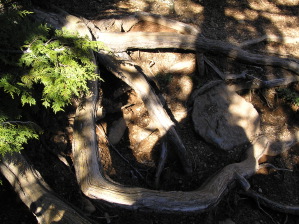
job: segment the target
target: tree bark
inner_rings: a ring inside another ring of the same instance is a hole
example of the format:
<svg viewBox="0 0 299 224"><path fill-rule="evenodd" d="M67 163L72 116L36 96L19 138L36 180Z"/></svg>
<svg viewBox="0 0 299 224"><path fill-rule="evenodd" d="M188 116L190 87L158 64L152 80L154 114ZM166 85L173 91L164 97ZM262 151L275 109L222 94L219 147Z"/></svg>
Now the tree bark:
<svg viewBox="0 0 299 224"><path fill-rule="evenodd" d="M24 203L36 217L38 222L46 224L51 223L87 224L90 224L91 222L71 206L63 201L62 199L55 195L55 194L45 182L42 178L38 171L32 168L32 167L19 152L14 154L5 156L0 163L0 170L2 173L12 186L20 198Z"/></svg>
<svg viewBox="0 0 299 224"><path fill-rule="evenodd" d="M85 103L82 108L77 109L74 129L73 146L74 164L76 171L78 181L84 194L88 197L102 201L105 201L123 208L134 210L145 210L161 212L202 212L216 205L225 194L237 178L242 177L248 178L255 173L258 168L258 159L269 151L269 141L264 137L260 138L248 149L246 159L239 163L231 164L225 167L218 173L211 178L197 190L189 192L172 192L158 191L134 187L128 187L113 183L106 179L98 164L96 136L94 130L94 104L92 99L96 96L93 95L84 100ZM95 88L95 84L92 84L91 89Z"/></svg>
<svg viewBox="0 0 299 224"><path fill-rule="evenodd" d="M200 52L207 52L217 54L219 53L231 58L250 64L268 66L274 66L283 68L299 74L299 65L297 61L271 56L251 53L244 50L237 46L227 42L205 38L200 36L169 33L132 32L126 33L105 33L97 32L92 34L96 37L96 40L102 42L114 52L120 52L129 50L144 49L179 49Z"/></svg>
<svg viewBox="0 0 299 224"><path fill-rule="evenodd" d="M100 63L104 66L117 77L121 79L136 91L139 96L143 101L148 111L151 118L157 126L162 136L167 134L168 138L173 144L172 144L176 152L179 157L184 169L186 173L192 173L191 167L186 154L186 149L181 139L177 133L175 129L175 125L168 115L164 109L162 104L159 98L155 93L148 82L146 80L144 76L133 64L126 62L122 62L116 61L113 57L100 53L98 56L100 60Z"/></svg>
<svg viewBox="0 0 299 224"><path fill-rule="evenodd" d="M189 192L172 192L158 191L135 187L127 187L110 181L106 178L98 161L97 138L95 131L95 119L97 96L98 90L97 81L90 81L89 86L91 91L89 95L82 99L82 104L77 108L74 126L73 143L72 148L77 179L83 193L87 196L94 199L100 203L104 201L122 207L133 210L146 210L162 212L202 212L216 205L225 194L236 179L241 179L242 183L249 177L255 173L258 168L258 161L260 157L271 152L270 145L266 137L262 137L256 140L247 151L247 156L245 160L239 163L231 164L225 167L211 178L197 190ZM155 48L162 46L168 48L179 48L195 50L198 49L219 53L219 51L229 56L249 61L253 63L267 64L286 67L298 72L298 64L289 64L290 62L278 58L262 56L248 53L230 44L225 44L222 42L199 38L191 35L169 34L154 34L135 33L131 34L112 34L106 35L106 39L108 41L107 37L114 38L110 46L114 45L121 50L146 46L150 49L151 45L156 44ZM140 85L139 91L146 104L151 93L149 89L144 87L140 74L131 66L121 65L115 69L115 65L113 62L110 69L114 69L114 73L130 82L134 79L135 85ZM83 34L86 30L83 26L82 20L64 15L63 21L68 21L70 27L75 27L76 24L82 25ZM160 103L156 100L156 96L152 96L153 102ZM169 132L170 129L165 128L165 132ZM145 40L140 37L150 38ZM249 184L244 184L247 189ZM109 56L103 56L103 60ZM66 18L73 18L71 21ZM105 62L110 63L107 59ZM138 44L134 43L135 40Z"/></svg>

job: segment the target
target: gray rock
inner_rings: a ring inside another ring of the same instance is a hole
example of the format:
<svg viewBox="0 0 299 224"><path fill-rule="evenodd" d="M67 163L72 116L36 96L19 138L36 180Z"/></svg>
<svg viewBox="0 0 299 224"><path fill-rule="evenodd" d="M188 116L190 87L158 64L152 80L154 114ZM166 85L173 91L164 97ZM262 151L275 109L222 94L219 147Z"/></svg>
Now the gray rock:
<svg viewBox="0 0 299 224"><path fill-rule="evenodd" d="M237 146L250 141L260 132L260 118L258 113L255 109L252 104L247 102L240 96L233 91L229 90L225 84L220 84L195 97L194 102L192 117L194 123L195 131L203 138L207 141L224 150L229 150Z"/></svg>

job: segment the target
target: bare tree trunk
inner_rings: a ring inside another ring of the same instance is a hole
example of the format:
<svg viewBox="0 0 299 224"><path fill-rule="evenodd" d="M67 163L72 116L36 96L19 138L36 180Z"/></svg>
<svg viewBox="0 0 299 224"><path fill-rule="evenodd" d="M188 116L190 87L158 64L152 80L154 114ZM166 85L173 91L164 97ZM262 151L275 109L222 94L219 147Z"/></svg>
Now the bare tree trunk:
<svg viewBox="0 0 299 224"><path fill-rule="evenodd" d="M91 222L76 210L57 196L55 194L45 182L40 175L25 159L20 153L13 153L15 154L5 156L0 163L0 170L2 173L12 186L20 198L24 203L36 217L39 223L45 223L43 224L54 223L67 223L72 224L76 223L80 224L84 223L89 224Z"/></svg>

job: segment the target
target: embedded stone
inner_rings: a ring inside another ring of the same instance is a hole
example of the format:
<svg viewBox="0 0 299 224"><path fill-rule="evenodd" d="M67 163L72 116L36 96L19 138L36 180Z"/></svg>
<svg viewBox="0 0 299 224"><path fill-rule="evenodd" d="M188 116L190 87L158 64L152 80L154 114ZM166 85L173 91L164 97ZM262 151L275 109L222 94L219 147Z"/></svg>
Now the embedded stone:
<svg viewBox="0 0 299 224"><path fill-rule="evenodd" d="M248 102L236 93L228 88L224 83L213 87L195 97L192 115L195 131L205 140L223 150L230 150L237 146L251 141L260 131L260 118L258 113L251 103Z"/></svg>

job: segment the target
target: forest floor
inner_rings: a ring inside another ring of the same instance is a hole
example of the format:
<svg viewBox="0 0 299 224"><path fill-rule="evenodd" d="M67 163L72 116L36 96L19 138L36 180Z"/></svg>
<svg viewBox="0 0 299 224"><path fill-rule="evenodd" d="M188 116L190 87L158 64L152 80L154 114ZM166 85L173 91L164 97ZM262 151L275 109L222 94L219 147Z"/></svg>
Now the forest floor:
<svg viewBox="0 0 299 224"><path fill-rule="evenodd" d="M299 2L294 0L259 1L249 0L213 0L205 1L177 0L173 6L170 0L130 0L126 1L86 0L69 0L63 1L49 0L54 4L70 13L90 19L100 19L131 14L137 11L144 11L165 16L169 18L196 26L202 35L208 38L221 40L236 44L266 35L273 34L282 37L299 37ZM156 84L164 97L169 110L177 122L177 130L186 146L193 170L192 175L185 175L176 156L170 154L162 173L158 189L170 191L186 191L195 190L211 176L228 164L242 161L248 144L237 147L229 151L222 151L207 143L195 133L191 116L192 106L188 105L188 100L194 89L211 80L219 79L212 68L206 67L206 77L200 77L196 69L194 53L186 52L129 52L132 58ZM154 132L146 143L144 148L135 146L141 142L133 134L142 132L149 122L149 118L142 102L130 88L106 71L102 71L101 76L104 81L101 85L106 117L98 122L98 128L103 128L108 133L115 133L122 127L117 125L123 118L130 117L130 123L126 124L127 128L117 144L109 148L104 140L99 140L101 159L106 173L115 181L125 185L155 188L154 180L160 144ZM255 200L244 195L241 186L235 185L216 207L205 213L180 215L173 214L139 213L121 210L104 205L89 217L100 223L122 223L188 223L259 224L282 223L299 224L299 217L275 211L261 205ZM54 191L69 202L81 208L80 191L76 183L73 168L65 166L54 154L63 151L68 161L71 161L71 134L69 127L72 121L74 111L70 108L67 113L59 113L55 115L43 114L45 134L42 138L42 143L32 143L32 147L26 150L27 155ZM299 205L299 145L297 144L279 156L263 158L260 162L270 163L281 170L270 168L260 170L248 180L253 190L272 200L289 205ZM279 87L266 90L255 90L239 92L241 96L254 105L261 118L261 128L268 131L268 135L280 135L285 129L299 131L299 107L291 104L279 94ZM1 176L3 184L0 188L0 223L36 223L35 219L14 193L8 184ZM225 58L220 55L206 55L220 70L234 74L239 74L246 69L253 70L259 78L288 76L290 72L278 68L252 66L238 63ZM299 59L299 43L285 44L262 42L245 49L257 53ZM144 23L134 27L135 31L166 32L167 28L148 23ZM296 83L288 87L299 94L299 87ZM178 69L174 66L180 63L185 66ZM141 175L137 176L136 169ZM154 147L145 147L152 144ZM108 127L114 127L113 131Z"/></svg>

